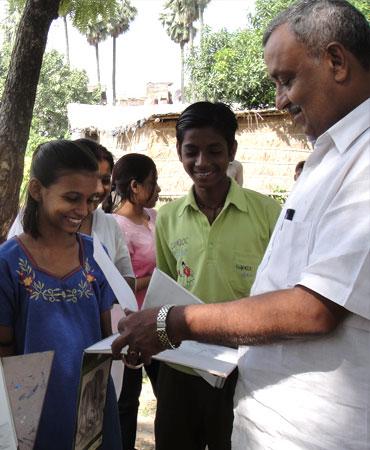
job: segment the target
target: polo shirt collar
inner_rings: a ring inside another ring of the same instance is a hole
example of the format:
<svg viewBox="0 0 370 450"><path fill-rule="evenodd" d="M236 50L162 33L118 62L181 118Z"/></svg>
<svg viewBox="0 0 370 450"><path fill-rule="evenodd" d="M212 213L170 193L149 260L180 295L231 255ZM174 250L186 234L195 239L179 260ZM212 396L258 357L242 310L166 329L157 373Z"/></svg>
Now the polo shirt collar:
<svg viewBox="0 0 370 450"><path fill-rule="evenodd" d="M231 204L237 207L240 211L247 212L248 210L247 200L243 192L243 188L240 187L234 179L231 179L230 187L225 201L224 210ZM193 185L186 196L185 196L183 204L179 211L178 215L181 216L184 212L186 208L190 207L195 210L200 211L200 210L195 200L194 193L194 187Z"/></svg>

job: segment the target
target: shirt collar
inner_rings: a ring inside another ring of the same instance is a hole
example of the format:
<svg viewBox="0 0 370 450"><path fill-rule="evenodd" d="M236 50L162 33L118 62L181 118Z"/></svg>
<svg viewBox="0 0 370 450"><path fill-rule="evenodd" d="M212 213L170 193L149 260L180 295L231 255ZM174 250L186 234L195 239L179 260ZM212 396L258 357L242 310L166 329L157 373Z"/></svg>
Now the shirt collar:
<svg viewBox="0 0 370 450"><path fill-rule="evenodd" d="M370 109L370 99L367 99L343 118L336 123L318 138L314 146L322 144L328 140L331 140L334 144L339 153L343 154L351 145L355 139L357 139L364 131L370 127L369 113Z"/></svg>
<svg viewBox="0 0 370 450"><path fill-rule="evenodd" d="M231 204L235 205L240 211L246 212L248 211L248 207L246 198L244 194L243 188L240 187L235 180L231 178L230 188L225 201L224 208L225 209ZM201 211L200 210L195 200L193 187L189 191L185 198L182 206L179 210L178 216L181 216L184 212L186 208L190 207L197 211Z"/></svg>

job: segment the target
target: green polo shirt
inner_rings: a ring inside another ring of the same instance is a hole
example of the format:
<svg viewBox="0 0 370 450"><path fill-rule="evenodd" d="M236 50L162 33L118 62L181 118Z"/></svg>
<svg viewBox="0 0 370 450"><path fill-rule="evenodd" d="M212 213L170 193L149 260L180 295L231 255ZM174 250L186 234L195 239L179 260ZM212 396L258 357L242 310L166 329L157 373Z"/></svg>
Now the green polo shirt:
<svg viewBox="0 0 370 450"><path fill-rule="evenodd" d="M248 296L256 274L281 209L279 204L274 200L257 192L240 187L233 179L223 209L210 226L207 217L198 209L192 188L185 197L171 202L161 207L156 220L156 239L157 267L171 277L206 303L222 302Z"/></svg>

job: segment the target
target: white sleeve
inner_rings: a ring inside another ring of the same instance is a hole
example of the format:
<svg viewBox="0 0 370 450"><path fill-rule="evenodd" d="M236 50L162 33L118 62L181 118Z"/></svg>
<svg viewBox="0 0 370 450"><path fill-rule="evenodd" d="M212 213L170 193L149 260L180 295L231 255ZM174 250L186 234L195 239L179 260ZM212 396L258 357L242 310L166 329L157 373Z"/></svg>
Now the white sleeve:
<svg viewBox="0 0 370 450"><path fill-rule="evenodd" d="M21 213L19 212L16 217L10 229L9 230L7 237L7 239L9 239L15 236L19 235L23 233L23 227L21 221Z"/></svg>

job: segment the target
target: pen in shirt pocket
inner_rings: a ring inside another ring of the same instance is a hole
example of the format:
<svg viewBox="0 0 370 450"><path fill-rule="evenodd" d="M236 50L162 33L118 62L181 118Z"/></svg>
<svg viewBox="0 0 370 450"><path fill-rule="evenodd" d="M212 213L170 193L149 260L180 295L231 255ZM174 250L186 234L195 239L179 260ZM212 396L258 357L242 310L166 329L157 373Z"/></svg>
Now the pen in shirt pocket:
<svg viewBox="0 0 370 450"><path fill-rule="evenodd" d="M293 209L287 209L285 215L284 219L287 220L292 221L295 214L295 210Z"/></svg>
<svg viewBox="0 0 370 450"><path fill-rule="evenodd" d="M295 210L293 209L287 209L285 213L284 219L281 224L281 229L283 228L284 222L285 220L292 221L295 214Z"/></svg>

